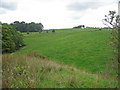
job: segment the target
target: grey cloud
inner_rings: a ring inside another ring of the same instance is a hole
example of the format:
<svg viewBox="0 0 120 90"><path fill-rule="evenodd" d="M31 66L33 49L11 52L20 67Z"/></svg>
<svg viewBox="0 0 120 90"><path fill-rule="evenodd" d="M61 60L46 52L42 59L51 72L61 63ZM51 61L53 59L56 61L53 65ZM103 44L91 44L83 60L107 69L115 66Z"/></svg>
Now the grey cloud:
<svg viewBox="0 0 120 90"><path fill-rule="evenodd" d="M71 18L75 20L78 20L82 17L78 16L72 16Z"/></svg>
<svg viewBox="0 0 120 90"><path fill-rule="evenodd" d="M78 11L89 9L89 8L94 9L99 8L99 7L104 5L104 3L94 2L77 2L73 3L67 6L67 7L69 10Z"/></svg>
<svg viewBox="0 0 120 90"><path fill-rule="evenodd" d="M6 12L7 11L0 10L0 14L5 14Z"/></svg>
<svg viewBox="0 0 120 90"><path fill-rule="evenodd" d="M2 7L3 9L12 10L16 10L17 8L17 2L6 2L2 1Z"/></svg>

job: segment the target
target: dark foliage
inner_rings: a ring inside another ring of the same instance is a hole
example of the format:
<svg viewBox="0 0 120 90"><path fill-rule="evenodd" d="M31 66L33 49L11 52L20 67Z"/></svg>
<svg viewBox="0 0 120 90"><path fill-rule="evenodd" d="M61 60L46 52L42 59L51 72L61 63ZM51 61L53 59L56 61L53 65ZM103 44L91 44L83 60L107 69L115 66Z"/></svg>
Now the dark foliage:
<svg viewBox="0 0 120 90"><path fill-rule="evenodd" d="M85 25L80 25L78 26L72 28L85 28Z"/></svg>
<svg viewBox="0 0 120 90"><path fill-rule="evenodd" d="M26 33L31 32L40 32L38 33L42 32L43 28L43 27L42 23L35 23L33 22L29 23L25 23L24 21L20 22L18 21L14 21L16 22L10 24L18 31L23 32L28 32Z"/></svg>

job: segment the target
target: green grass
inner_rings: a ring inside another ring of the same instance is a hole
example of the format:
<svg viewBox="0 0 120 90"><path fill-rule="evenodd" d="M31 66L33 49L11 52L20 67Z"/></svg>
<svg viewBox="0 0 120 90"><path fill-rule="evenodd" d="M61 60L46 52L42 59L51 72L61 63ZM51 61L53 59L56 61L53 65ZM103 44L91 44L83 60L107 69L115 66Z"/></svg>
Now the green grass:
<svg viewBox="0 0 120 90"><path fill-rule="evenodd" d="M109 41L111 36L110 31L106 30L99 31L99 29L59 29L55 33L52 33L50 30L49 33L43 32L39 34L40 33L33 33L35 32L29 34L23 33L26 46L22 48L16 52L9 54L5 54L3 55L2 70L3 70L2 74L3 74L2 78L3 84L1 85L5 88L30 88L28 87L35 88L114 88L118 87L118 83L117 81L115 72L109 73L108 74L109 70L113 70L109 67L105 66L110 63L110 58L113 57L112 50L114 49L109 45Z"/></svg>
<svg viewBox="0 0 120 90"><path fill-rule="evenodd" d="M3 60L2 71L3 69L2 75L3 73L2 80L2 87L5 88L116 88L118 87L118 83L116 79L115 78L107 77L109 76L105 77L97 74L92 74L66 65L59 64L54 61L54 62L46 58L43 59L36 56L40 54L38 54L34 52L30 53L26 53L28 54L26 56L18 55L14 55L4 54L3 56Z"/></svg>
<svg viewBox="0 0 120 90"><path fill-rule="evenodd" d="M111 36L110 33L111 32L106 30L98 31L87 29L78 30L73 30L69 29L71 30L64 30L60 31L58 30L54 33L51 32L47 33L44 32L40 34L38 33L33 33L29 34L29 35L24 33L24 39L25 43L27 46L20 50L12 54L26 54L27 52L36 51L44 56L45 56L54 61L56 61L62 64L65 64L76 67L76 68L84 70L88 72L97 73L102 73L106 67L106 63L107 64L110 57L113 57L112 52L112 48L109 44L109 40Z"/></svg>

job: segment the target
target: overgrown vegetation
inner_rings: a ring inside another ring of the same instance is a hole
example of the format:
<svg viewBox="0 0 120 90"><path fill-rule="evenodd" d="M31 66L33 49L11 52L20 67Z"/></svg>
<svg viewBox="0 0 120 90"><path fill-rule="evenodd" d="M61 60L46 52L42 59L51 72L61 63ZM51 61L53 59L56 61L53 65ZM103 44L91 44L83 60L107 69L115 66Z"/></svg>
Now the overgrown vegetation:
<svg viewBox="0 0 120 90"><path fill-rule="evenodd" d="M6 24L2 24L2 50L3 54L4 52L8 53L9 52L13 52L17 50L21 47L24 46L23 37L23 35L18 31L11 26L12 25Z"/></svg>
<svg viewBox="0 0 120 90"><path fill-rule="evenodd" d="M38 57L40 55L38 54L34 52L31 52L31 53L24 56L18 55L14 55L4 54L3 57L3 63L2 67L3 71L3 84L2 82L3 88L116 88L118 87L118 83L116 79L114 78L110 78L108 79L103 76L97 74L93 74L89 73L76 69L76 68L60 64L57 63L47 59L48 58L42 58ZM36 55L36 54L37 54L37 58Z"/></svg>

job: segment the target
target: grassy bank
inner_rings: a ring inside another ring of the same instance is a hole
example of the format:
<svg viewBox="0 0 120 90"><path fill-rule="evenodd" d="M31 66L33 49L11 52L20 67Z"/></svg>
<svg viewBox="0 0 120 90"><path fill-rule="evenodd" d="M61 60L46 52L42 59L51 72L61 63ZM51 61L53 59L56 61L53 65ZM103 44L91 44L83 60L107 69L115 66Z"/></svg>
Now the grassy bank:
<svg viewBox="0 0 120 90"><path fill-rule="evenodd" d="M117 85L117 80L114 78L110 77L106 77L96 74L89 73L82 70L76 69L75 67L71 67L67 65L60 64L52 61L44 56L38 57L39 54L33 52L31 53L27 53L27 55L26 56L18 55L14 55L4 54L3 57L3 63L2 67L3 71L3 84L2 84L4 88L29 88L27 87L36 88L115 88L119 85Z"/></svg>

